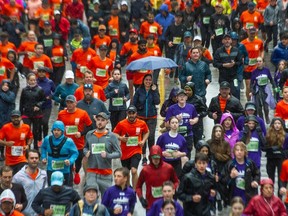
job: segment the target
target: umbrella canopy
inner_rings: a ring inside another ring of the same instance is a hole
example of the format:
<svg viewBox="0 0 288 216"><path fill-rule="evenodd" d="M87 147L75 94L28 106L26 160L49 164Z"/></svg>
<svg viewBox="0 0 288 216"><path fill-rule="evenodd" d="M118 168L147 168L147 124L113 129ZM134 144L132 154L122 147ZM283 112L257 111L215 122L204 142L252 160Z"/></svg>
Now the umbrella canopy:
<svg viewBox="0 0 288 216"><path fill-rule="evenodd" d="M126 69L132 71L145 69L146 70L154 70L164 68L169 68L178 67L178 65L172 60L168 58L152 56L147 57L143 58L134 61L129 64Z"/></svg>

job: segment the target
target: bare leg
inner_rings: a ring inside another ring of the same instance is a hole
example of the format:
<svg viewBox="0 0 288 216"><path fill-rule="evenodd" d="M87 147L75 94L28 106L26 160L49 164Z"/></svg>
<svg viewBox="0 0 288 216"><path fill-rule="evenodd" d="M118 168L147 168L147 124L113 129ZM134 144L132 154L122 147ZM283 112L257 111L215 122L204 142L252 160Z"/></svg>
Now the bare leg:
<svg viewBox="0 0 288 216"><path fill-rule="evenodd" d="M133 167L131 168L132 178L132 185L134 190L136 190L136 187L138 179L137 169Z"/></svg>
<svg viewBox="0 0 288 216"><path fill-rule="evenodd" d="M250 84L251 80L249 79L245 79L246 91L246 95L247 101L250 101L251 97L249 96L250 90Z"/></svg>

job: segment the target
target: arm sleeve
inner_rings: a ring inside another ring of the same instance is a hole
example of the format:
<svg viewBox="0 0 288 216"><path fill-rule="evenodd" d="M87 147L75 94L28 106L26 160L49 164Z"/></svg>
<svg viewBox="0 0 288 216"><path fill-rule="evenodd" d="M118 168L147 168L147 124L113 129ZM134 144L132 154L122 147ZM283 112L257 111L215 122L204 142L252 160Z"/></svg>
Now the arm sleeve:
<svg viewBox="0 0 288 216"><path fill-rule="evenodd" d="M42 190L40 190L34 199L31 206L32 206L33 209L37 214L44 215L45 208L44 210L43 206L42 208L43 200Z"/></svg>
<svg viewBox="0 0 288 216"><path fill-rule="evenodd" d="M107 153L107 158L111 159L120 158L122 155L121 149L119 143L119 142L115 134L112 133L110 137L111 140L112 138L111 142L113 146L113 152L111 153Z"/></svg>

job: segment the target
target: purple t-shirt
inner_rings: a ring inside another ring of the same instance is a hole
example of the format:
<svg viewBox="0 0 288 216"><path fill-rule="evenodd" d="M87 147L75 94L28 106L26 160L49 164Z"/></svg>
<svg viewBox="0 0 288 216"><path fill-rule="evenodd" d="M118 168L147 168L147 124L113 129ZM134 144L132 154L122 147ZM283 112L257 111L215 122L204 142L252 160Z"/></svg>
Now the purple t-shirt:
<svg viewBox="0 0 288 216"><path fill-rule="evenodd" d="M172 152L177 150L178 151L187 153L187 146L185 138L182 135L178 134L177 133L176 137L171 137L169 134L169 132L165 132L167 133L162 134L157 140L156 144L160 146L162 150L163 151L167 151L171 152L171 157L166 157L168 158L163 157L163 160L168 162L171 161L176 161L182 159L180 158L173 158L172 156Z"/></svg>
<svg viewBox="0 0 288 216"><path fill-rule="evenodd" d="M236 160L235 167L239 174L236 178L235 180L236 186L233 192L233 197L238 196L239 196L243 199L244 203L246 203L245 188L245 178L244 180L245 172L245 161L243 164L239 164Z"/></svg>
<svg viewBox="0 0 288 216"><path fill-rule="evenodd" d="M191 136L193 135L192 130L192 125L190 125L189 120L199 116L198 115L197 112L194 106L194 105L186 103L187 104L183 107L179 107L178 103L173 105L168 108L165 120L167 122L172 116L176 116L180 114L182 115L182 119L179 123L179 133L184 136Z"/></svg>

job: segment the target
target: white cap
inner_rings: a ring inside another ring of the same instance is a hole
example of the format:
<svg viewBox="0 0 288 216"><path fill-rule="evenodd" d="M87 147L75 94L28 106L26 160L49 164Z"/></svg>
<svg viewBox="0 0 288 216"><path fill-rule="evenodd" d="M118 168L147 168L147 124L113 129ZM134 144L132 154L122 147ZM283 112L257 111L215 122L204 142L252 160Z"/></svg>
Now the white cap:
<svg viewBox="0 0 288 216"><path fill-rule="evenodd" d="M65 74L65 78L67 79L68 78L73 78L74 80L74 75L73 71L69 70L67 70Z"/></svg>
<svg viewBox="0 0 288 216"><path fill-rule="evenodd" d="M94 4L100 4L99 0L94 0L93 3Z"/></svg>
<svg viewBox="0 0 288 216"><path fill-rule="evenodd" d="M123 5L129 6L128 5L127 1L122 1L121 3L121 7Z"/></svg>
<svg viewBox="0 0 288 216"><path fill-rule="evenodd" d="M61 14L59 10L55 10L54 13L54 15L58 15L56 14L60 15Z"/></svg>
<svg viewBox="0 0 288 216"><path fill-rule="evenodd" d="M201 36L198 36L198 35L194 37L193 41L199 40L202 41L202 40Z"/></svg>

